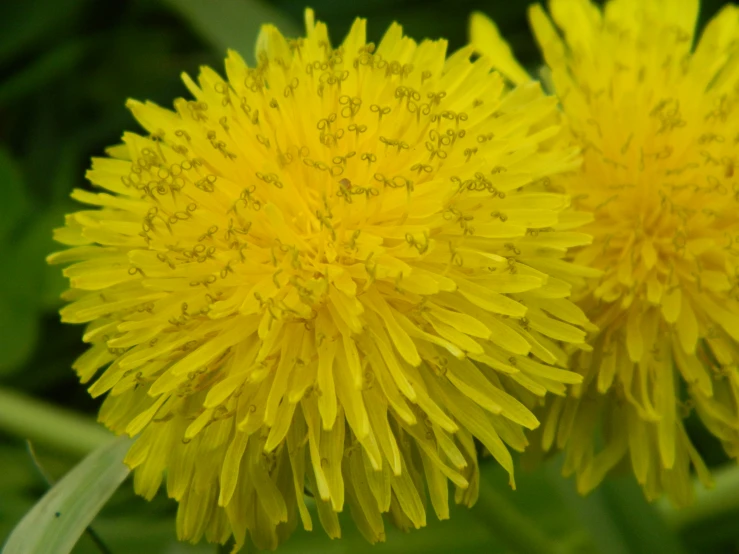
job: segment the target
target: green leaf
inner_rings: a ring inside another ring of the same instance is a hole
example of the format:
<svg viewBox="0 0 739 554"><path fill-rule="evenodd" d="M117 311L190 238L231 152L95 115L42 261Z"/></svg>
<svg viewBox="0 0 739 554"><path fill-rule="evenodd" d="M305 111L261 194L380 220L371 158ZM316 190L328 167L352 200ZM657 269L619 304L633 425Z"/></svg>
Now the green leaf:
<svg viewBox="0 0 739 554"><path fill-rule="evenodd" d="M109 442L112 437L106 429L86 416L30 397L15 390L0 387L0 429L5 433L29 440L35 445L45 445L58 451L75 455L86 454Z"/></svg>
<svg viewBox="0 0 739 554"><path fill-rule="evenodd" d="M69 210L68 203L60 203L31 217L27 217L20 225L16 225L12 236L0 242L0 254L7 268L13 269L0 273L0 327L4 330L0 342L0 374L8 373L21 367L31 355L38 339L40 310L59 307L60 295L67 285L59 266L48 266L44 257L60 247L52 240L52 229L63 224L63 213Z"/></svg>
<svg viewBox="0 0 739 554"><path fill-rule="evenodd" d="M302 34L300 27L277 10L259 0L163 0L177 13L190 23L196 32L217 51L218 55L224 55L227 49L237 50L249 64L254 58L257 34L264 23L271 23L277 26L284 35L294 37Z"/></svg>
<svg viewBox="0 0 739 554"><path fill-rule="evenodd" d="M30 210L31 204L19 168L5 148L0 148L0 244L5 240L12 229L24 216Z"/></svg>
<svg viewBox="0 0 739 554"><path fill-rule="evenodd" d="M0 19L0 62L4 62L8 59L20 55L27 48L37 48L51 37L55 37L55 32L60 29L69 29L75 22L87 2L83 0L36 0L32 2L3 2L3 15Z"/></svg>
<svg viewBox="0 0 739 554"><path fill-rule="evenodd" d="M571 479L564 478L561 474L561 460L551 460L545 469L550 477L550 481L558 491L560 497L565 504L578 518L583 526L587 529L598 554L628 554L629 551L621 530L613 518L606 503L602 490L597 489L586 496L582 496L577 492Z"/></svg>
<svg viewBox="0 0 739 554"><path fill-rule="evenodd" d="M6 374L19 368L32 354L38 339L39 329L36 310L30 309L27 303L14 301L13 297L3 294L0 297L0 328L3 329L0 345L0 375Z"/></svg>
<svg viewBox="0 0 739 554"><path fill-rule="evenodd" d="M84 44L80 39L53 49L34 62L17 73L5 79L0 87L0 105L4 104L33 92L54 79L70 71L81 59L85 51Z"/></svg>
<svg viewBox="0 0 739 554"><path fill-rule="evenodd" d="M491 531L498 538L512 551L521 554L541 554L545 552L560 553L564 552L562 546L546 535L538 525L537 521L524 512L518 509L510 499L512 495L499 493L492 484L485 478L480 478L479 498L474 508L474 513Z"/></svg>
<svg viewBox="0 0 739 554"><path fill-rule="evenodd" d="M696 478L693 486L695 493L695 502L690 506L679 508L672 506L667 499L661 499L657 506L668 526L673 529L697 552L712 552L717 550L722 542L733 543L737 536L737 527L736 523L739 518L739 467L735 464L728 464L713 471L714 487L706 488Z"/></svg>
<svg viewBox="0 0 739 554"><path fill-rule="evenodd" d="M654 505L647 502L642 491L633 478L632 476L620 478L609 478L601 486L605 499L605 504L612 515L613 519L621 530L622 535L627 543L628 553L639 554L650 554L656 552L668 552L672 554L684 554L686 551L679 537L671 531Z"/></svg>
<svg viewBox="0 0 739 554"><path fill-rule="evenodd" d="M21 259L25 259L23 247L13 234L31 211L32 205L19 169L7 151L0 147L0 255L4 261L6 269L0 276L0 327L3 331L0 347L0 375L20 366L30 355L37 339L38 331L35 303L29 300L34 286L33 280L28 280L29 274L24 263L17 263ZM12 283L23 283L19 290Z"/></svg>
<svg viewBox="0 0 739 554"><path fill-rule="evenodd" d="M673 554L685 554L685 549L676 533L670 530L662 516L658 513L655 506L647 502L641 490L632 477L621 478L609 477L597 489L586 496L582 496L576 492L572 479L566 479L561 476L561 467L562 461L561 456L557 459L549 462L546 470L552 483L556 486L564 502L579 518L583 526L587 528L597 552L601 554L649 554L653 552L669 552Z"/></svg>
<svg viewBox="0 0 739 554"><path fill-rule="evenodd" d="M99 448L89 455L66 475L44 495L13 530L3 550L3 554L68 554L103 506L129 473L128 467L123 464L123 459L133 440L127 437L121 437Z"/></svg>

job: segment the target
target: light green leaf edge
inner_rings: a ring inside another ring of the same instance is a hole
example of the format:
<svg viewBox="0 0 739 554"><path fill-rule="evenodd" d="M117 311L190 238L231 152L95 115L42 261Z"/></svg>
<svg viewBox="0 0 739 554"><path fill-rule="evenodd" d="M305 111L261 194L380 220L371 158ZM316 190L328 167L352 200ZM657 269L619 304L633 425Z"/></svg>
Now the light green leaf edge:
<svg viewBox="0 0 739 554"><path fill-rule="evenodd" d="M124 457L131 445L132 439L125 437L120 437L98 448L78 464L45 494L23 518L10 535L1 554L68 554L104 505L127 476L130 470L123 462Z"/></svg>
<svg viewBox="0 0 739 554"><path fill-rule="evenodd" d="M274 24L286 36L295 37L303 34L300 27L291 19L261 0L163 0L163 3L171 7L173 11L188 21L195 31L213 47L220 56L225 55L227 49L233 49L240 53L249 64L255 60L256 39L262 25L266 23Z"/></svg>

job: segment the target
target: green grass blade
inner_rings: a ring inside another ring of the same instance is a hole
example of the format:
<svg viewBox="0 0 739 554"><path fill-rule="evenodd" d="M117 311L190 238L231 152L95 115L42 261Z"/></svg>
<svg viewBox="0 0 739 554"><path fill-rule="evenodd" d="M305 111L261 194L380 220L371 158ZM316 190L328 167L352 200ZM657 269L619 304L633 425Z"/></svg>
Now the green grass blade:
<svg viewBox="0 0 739 554"><path fill-rule="evenodd" d="M11 534L2 552L4 554L68 554L104 505L127 476L130 470L123 463L123 459L130 446L132 440L127 437L121 437L106 444L94 451L75 467L45 494L17 525Z"/></svg>
<svg viewBox="0 0 739 554"><path fill-rule="evenodd" d="M109 443L113 435L92 419L75 412L49 404L9 388L0 387L0 429L5 433L29 440L35 445L44 445L52 448L61 453L66 453L82 457Z"/></svg>

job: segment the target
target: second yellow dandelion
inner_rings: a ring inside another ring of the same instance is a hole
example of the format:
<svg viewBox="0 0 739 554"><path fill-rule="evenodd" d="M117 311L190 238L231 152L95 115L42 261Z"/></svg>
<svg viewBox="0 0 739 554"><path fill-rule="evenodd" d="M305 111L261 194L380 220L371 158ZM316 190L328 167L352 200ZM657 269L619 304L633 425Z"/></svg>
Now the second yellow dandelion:
<svg viewBox="0 0 739 554"><path fill-rule="evenodd" d="M542 433L545 448L566 448L565 472L576 472L580 490L587 493L619 462L627 459L649 499L666 492L677 504L690 502L692 469L708 485L711 477L686 432L683 420L693 411L733 458L739 454L739 162L739 9L727 5L695 40L698 0L611 0L602 10L588 0L553 0L549 5L554 24L539 5L530 10L531 23L546 60L548 76L559 99L574 142L583 148L584 162L581 172L554 180L561 190L573 196L574 206L593 213L594 221L585 228L595 239L574 253L573 261L602 270L602 276L577 292L579 305L600 329L593 340L594 352L574 355L571 365L585 377L568 397L551 400ZM492 24L478 15L473 22L473 40L480 51L501 56L501 68L513 79L524 83L528 78L505 49Z"/></svg>

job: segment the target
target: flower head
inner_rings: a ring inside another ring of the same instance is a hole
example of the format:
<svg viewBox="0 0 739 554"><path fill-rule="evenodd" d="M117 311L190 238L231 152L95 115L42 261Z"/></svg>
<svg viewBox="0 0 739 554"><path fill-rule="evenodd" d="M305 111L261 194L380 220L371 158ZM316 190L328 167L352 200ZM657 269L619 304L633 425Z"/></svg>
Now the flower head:
<svg viewBox="0 0 739 554"><path fill-rule="evenodd" d="M587 0L552 0L550 9L556 28L539 5L530 10L532 27L540 44L572 135L585 151L581 172L555 180L557 185L573 197L576 208L594 213L594 221L584 228L594 236L592 244L576 250L573 261L602 270L602 276L575 293L580 306L599 328L592 353L577 352L572 365L585 376L569 397L552 401L543 431L545 448L554 444L567 449L565 471L577 472L579 489L589 491L620 461L626 459L650 499L665 491L677 504L691 501L690 471L692 466L705 483L711 479L682 422L693 409L733 458L739 454L739 170L739 9L729 5L711 21L693 47L698 0L610 0L603 11ZM477 26L481 47L487 23L479 19Z"/></svg>
<svg viewBox="0 0 739 554"><path fill-rule="evenodd" d="M567 197L546 190L546 176L576 167L576 150L549 144L558 131L554 103L533 84L510 91L486 58L471 62L468 48L446 59L446 41L412 42L394 23L377 47L365 41L365 21L357 20L340 48L331 48L326 27L306 12L307 37L288 41L272 26L264 26L258 41L258 66L250 69L234 51L226 58L226 80L204 67L198 84L183 76L194 100L175 100L175 111L133 101L128 105L149 135L127 134L107 159L95 159L87 178L105 192L74 191L73 197L96 208L71 214L56 239L72 248L52 256L51 262L66 263L71 285L62 320L89 325L83 339L93 345L74 365L83 383L107 366L90 387L92 396L107 394L99 419L116 432L139 436L125 460L135 471L135 490L151 499L166 477L167 494L179 501L177 532L182 539L225 542L233 533L239 548L249 535L260 548L273 547L298 524L313 528L304 492L314 495L319 519L330 536L340 536L337 514L347 503L360 530L372 542L384 539L383 513L404 529L426 524L426 491L437 517L448 518L448 480L456 486L456 501L470 506L478 495L477 438L513 477L509 447L521 451L527 444L522 430L539 424L524 404L548 391L561 393L581 376L561 368L567 359L557 342L584 343L585 317L566 297L578 273L561 259L568 247L588 243L588 236L571 231L582 219L566 211Z"/></svg>

